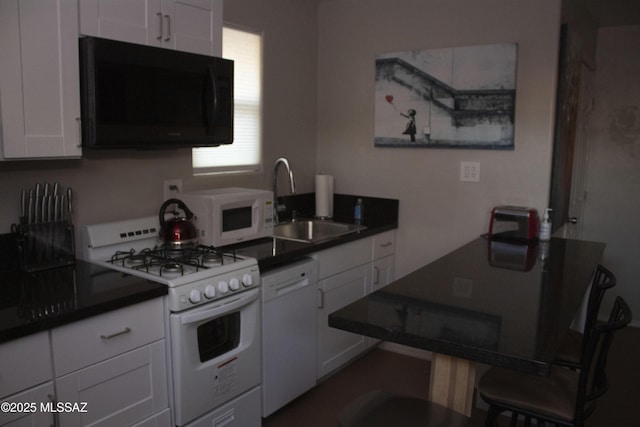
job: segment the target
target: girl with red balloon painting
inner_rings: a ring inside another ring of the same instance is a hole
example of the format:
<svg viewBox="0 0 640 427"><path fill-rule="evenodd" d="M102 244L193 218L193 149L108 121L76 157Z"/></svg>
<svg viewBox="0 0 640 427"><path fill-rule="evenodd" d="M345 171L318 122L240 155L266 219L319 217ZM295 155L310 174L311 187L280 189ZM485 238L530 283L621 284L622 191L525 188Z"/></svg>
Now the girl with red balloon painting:
<svg viewBox="0 0 640 427"><path fill-rule="evenodd" d="M402 113L398 111L398 110L393 102L393 95L386 95L385 98L388 103L392 105L395 110L399 112L400 115L404 117L409 119L404 130L403 134L410 136L411 143L416 141L415 137L416 133L416 122L415 120L416 110L412 109L408 110L407 114Z"/></svg>
<svg viewBox="0 0 640 427"><path fill-rule="evenodd" d="M416 111L413 109L409 109L407 114L399 113L404 117L408 118L409 120L406 125L405 130L402 134L409 135L412 143L416 141L415 137L416 133L416 124L415 119Z"/></svg>

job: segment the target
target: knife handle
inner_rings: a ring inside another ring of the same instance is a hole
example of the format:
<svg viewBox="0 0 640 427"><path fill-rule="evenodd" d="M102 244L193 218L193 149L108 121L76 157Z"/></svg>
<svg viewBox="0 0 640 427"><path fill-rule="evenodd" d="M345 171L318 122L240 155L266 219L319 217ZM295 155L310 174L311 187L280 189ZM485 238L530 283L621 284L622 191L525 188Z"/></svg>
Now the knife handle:
<svg viewBox="0 0 640 427"><path fill-rule="evenodd" d="M72 209L73 195L71 187L68 187L66 192L67 194L67 207L66 211L69 222L71 222L72 213Z"/></svg>
<svg viewBox="0 0 640 427"><path fill-rule="evenodd" d="M27 212L27 223L29 224L33 224L35 219L34 214L34 204L35 200L33 190L29 190L29 194Z"/></svg>
<svg viewBox="0 0 640 427"><path fill-rule="evenodd" d="M21 211L20 218L20 223L23 224L27 223L28 220L27 215L27 191L26 189L22 189L21 194L20 207Z"/></svg>

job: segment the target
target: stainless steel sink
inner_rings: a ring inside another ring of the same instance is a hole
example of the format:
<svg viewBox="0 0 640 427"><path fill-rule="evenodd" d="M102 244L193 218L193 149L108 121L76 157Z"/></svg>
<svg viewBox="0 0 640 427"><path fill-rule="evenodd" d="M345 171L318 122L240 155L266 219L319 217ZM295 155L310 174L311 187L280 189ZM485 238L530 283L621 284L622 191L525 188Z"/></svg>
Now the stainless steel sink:
<svg viewBox="0 0 640 427"><path fill-rule="evenodd" d="M276 238L301 242L312 243L321 241L366 229L366 226L361 226L352 224L336 222L328 220L294 220L296 221L278 224L274 228L274 237Z"/></svg>

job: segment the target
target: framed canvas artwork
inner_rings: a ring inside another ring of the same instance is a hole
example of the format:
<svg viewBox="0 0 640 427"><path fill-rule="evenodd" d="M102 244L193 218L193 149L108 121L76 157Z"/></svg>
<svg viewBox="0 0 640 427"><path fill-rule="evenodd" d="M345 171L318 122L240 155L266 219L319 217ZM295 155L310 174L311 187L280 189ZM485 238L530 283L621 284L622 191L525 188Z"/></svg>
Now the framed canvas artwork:
<svg viewBox="0 0 640 427"><path fill-rule="evenodd" d="M462 148L471 149L491 149L512 150L514 146L514 128L517 48L516 44L495 44L478 46L409 51L381 54L376 56L375 109L375 146L384 147Z"/></svg>

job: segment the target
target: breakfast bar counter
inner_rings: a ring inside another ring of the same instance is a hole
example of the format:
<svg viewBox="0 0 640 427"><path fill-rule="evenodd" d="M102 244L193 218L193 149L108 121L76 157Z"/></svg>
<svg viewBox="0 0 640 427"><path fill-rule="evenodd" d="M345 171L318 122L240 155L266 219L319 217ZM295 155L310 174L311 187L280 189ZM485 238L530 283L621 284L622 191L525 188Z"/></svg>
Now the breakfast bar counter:
<svg viewBox="0 0 640 427"><path fill-rule="evenodd" d="M540 375L547 375L561 340L569 328L584 299L593 272L601 260L605 245L601 243L553 238L549 241L524 244L488 240L481 237L376 291L329 315L329 325L344 330L433 352L430 398L434 401L466 414L470 414L475 373L475 361Z"/></svg>

